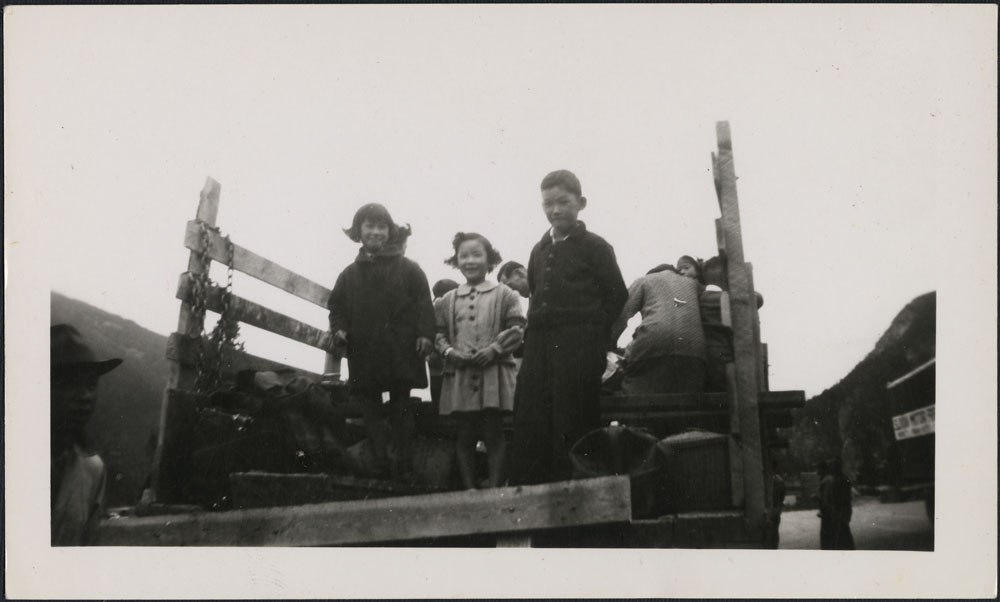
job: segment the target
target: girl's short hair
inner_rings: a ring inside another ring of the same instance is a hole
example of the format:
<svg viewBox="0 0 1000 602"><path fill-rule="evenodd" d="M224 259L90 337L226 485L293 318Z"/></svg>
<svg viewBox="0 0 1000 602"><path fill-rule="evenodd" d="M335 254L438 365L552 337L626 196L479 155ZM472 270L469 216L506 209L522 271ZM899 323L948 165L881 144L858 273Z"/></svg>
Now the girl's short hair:
<svg viewBox="0 0 1000 602"><path fill-rule="evenodd" d="M366 220L372 223L385 223L388 227L388 240L392 240L397 237L399 228L392 219L387 209L383 205L376 203L370 203L363 206L356 211L350 228L344 230L345 234L353 241L357 243L361 241L361 226ZM410 230L407 227L407 236Z"/></svg>
<svg viewBox="0 0 1000 602"><path fill-rule="evenodd" d="M495 249L490 241L484 236L478 233L472 232L457 232L452 243L454 251L453 255L445 260L444 263L456 268L458 267L458 250L462 243L471 240L479 240L483 245L486 252L488 265L487 272L491 272L502 260L500 253Z"/></svg>
<svg viewBox="0 0 1000 602"><path fill-rule="evenodd" d="M700 280L702 276L703 269L702 262L688 255L683 255L677 260L676 265L679 267L682 263L686 263L692 265L695 269L696 273L696 277Z"/></svg>

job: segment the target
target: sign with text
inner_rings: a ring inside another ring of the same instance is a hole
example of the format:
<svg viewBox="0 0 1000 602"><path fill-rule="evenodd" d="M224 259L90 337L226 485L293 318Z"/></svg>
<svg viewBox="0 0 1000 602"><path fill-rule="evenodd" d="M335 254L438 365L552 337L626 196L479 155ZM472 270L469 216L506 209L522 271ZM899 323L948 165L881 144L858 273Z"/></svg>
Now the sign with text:
<svg viewBox="0 0 1000 602"><path fill-rule="evenodd" d="M895 435L895 440L901 440L935 433L935 405L931 405L899 415L892 418Z"/></svg>

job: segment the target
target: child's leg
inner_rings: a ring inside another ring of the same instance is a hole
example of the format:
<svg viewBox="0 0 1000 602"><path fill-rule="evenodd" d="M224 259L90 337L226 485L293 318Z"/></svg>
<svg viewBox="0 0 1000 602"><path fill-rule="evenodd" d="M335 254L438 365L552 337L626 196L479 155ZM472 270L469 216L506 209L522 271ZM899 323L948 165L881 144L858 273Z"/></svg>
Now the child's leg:
<svg viewBox="0 0 1000 602"><path fill-rule="evenodd" d="M475 489L476 478L475 463L475 451L477 439L479 412L457 412L452 414L456 420L456 458L463 487L467 489Z"/></svg>
<svg viewBox="0 0 1000 602"><path fill-rule="evenodd" d="M572 476L573 469L569 451L579 438L588 432L601 426L600 409L600 381L607 360L600 329L591 325L573 325L551 328L550 351L552 406L551 421L552 427L551 444L552 472L549 481L569 480Z"/></svg>
<svg viewBox="0 0 1000 602"><path fill-rule="evenodd" d="M547 481L551 469L552 399L549 380L548 339L548 329L534 329L526 340L524 353L517 379L514 408L514 436L511 449L510 466L510 484L515 485L531 485Z"/></svg>
<svg viewBox="0 0 1000 602"><path fill-rule="evenodd" d="M363 417L366 431L375 459L376 464L375 471L377 476L384 476L388 471L388 451L389 435L382 405L381 394L376 392L361 394Z"/></svg>
<svg viewBox="0 0 1000 602"><path fill-rule="evenodd" d="M390 392L390 409L392 433L396 451L396 456L393 471L395 477L401 477L412 474L413 470L412 448L415 431L415 418L409 396L410 388L400 388Z"/></svg>
<svg viewBox="0 0 1000 602"><path fill-rule="evenodd" d="M487 451L487 457L489 472L489 487L498 487L503 484L505 477L504 473L506 454L506 442L503 435L503 414L497 410L486 410L482 412L483 436Z"/></svg>

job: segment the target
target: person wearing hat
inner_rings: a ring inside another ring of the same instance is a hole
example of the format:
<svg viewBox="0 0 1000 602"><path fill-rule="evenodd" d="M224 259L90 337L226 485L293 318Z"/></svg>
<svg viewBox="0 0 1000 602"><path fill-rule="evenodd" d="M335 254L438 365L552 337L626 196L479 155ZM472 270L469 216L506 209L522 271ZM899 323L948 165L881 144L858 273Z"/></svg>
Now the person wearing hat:
<svg viewBox="0 0 1000 602"><path fill-rule="evenodd" d="M121 359L99 360L74 326L65 324L51 326L50 366L51 502L51 542L53 546L84 545L90 543L97 522L103 510L106 476L105 466L100 456L90 450L86 440L85 428L96 406L98 382L101 376L121 364Z"/></svg>

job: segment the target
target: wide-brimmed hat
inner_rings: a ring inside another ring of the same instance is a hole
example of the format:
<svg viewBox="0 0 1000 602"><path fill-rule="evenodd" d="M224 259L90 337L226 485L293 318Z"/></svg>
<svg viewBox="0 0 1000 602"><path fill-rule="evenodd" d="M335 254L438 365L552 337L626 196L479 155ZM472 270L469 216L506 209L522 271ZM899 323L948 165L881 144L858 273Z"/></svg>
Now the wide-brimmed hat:
<svg viewBox="0 0 1000 602"><path fill-rule="evenodd" d="M50 347L51 371L84 370L100 375L109 372L121 364L123 360L118 358L99 360L93 351L83 340L82 336L76 328L67 324L60 324L51 326L51 342Z"/></svg>

